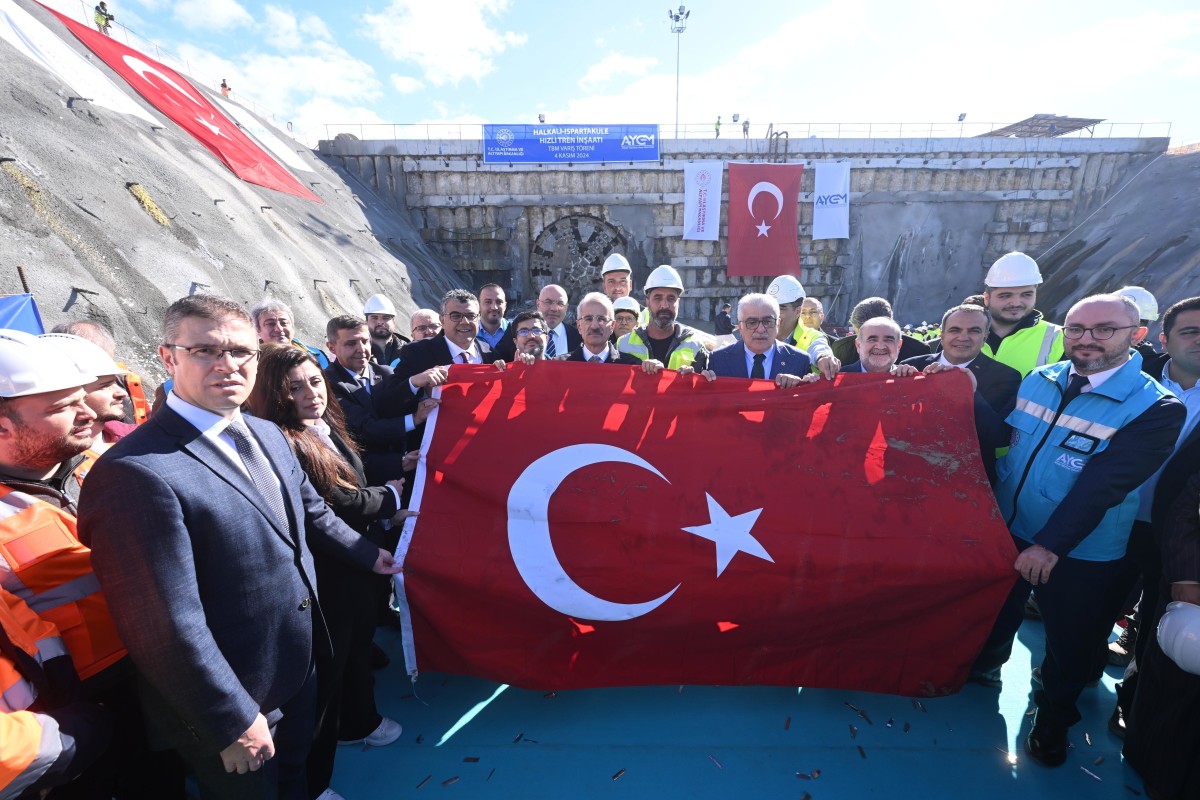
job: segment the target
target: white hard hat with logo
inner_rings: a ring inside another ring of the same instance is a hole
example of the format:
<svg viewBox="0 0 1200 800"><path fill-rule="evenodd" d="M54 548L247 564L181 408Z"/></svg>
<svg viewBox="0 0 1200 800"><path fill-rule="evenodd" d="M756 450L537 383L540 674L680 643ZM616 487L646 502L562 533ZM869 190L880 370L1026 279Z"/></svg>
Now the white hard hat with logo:
<svg viewBox="0 0 1200 800"><path fill-rule="evenodd" d="M1011 252L998 258L990 268L985 278L985 285L989 288L1005 288L1036 285L1040 285L1043 281L1037 262L1031 257L1021 252Z"/></svg>
<svg viewBox="0 0 1200 800"><path fill-rule="evenodd" d="M395 306L389 298L382 294L374 294L366 300L362 312L364 316L372 314L381 314L395 317L397 314Z"/></svg>
<svg viewBox="0 0 1200 800"><path fill-rule="evenodd" d="M101 348L92 342L74 335L62 333L49 333L38 337L40 341L45 341L60 350L73 362L80 372L87 374L94 374L97 378L127 374L127 370L123 369Z"/></svg>
<svg viewBox="0 0 1200 800"><path fill-rule="evenodd" d="M806 297L806 293L801 283L796 277L789 275L782 275L774 279L767 288L767 294L775 299L779 304L789 304L803 301Z"/></svg>
<svg viewBox="0 0 1200 800"><path fill-rule="evenodd" d="M95 381L98 376L81 372L65 353L48 343L26 332L0 328L0 397L14 398L80 387Z"/></svg>
<svg viewBox="0 0 1200 800"><path fill-rule="evenodd" d="M1168 604L1158 626L1157 633L1158 642L1163 652L1181 669L1194 675L1200 675L1200 606L1180 601L1174 601Z"/></svg>
<svg viewBox="0 0 1200 800"><path fill-rule="evenodd" d="M1141 286L1127 286L1117 290L1116 294L1130 298L1138 307L1141 320L1154 320L1158 319L1159 309L1157 301L1153 294Z"/></svg>
<svg viewBox="0 0 1200 800"><path fill-rule="evenodd" d="M614 312L626 311L637 315L641 313L640 303L631 297L626 296L619 298L613 302Z"/></svg>
<svg viewBox="0 0 1200 800"><path fill-rule="evenodd" d="M627 259L622 254L613 253L606 258L603 264L601 271L601 276L614 272L620 272L631 273L632 269Z"/></svg>
<svg viewBox="0 0 1200 800"><path fill-rule="evenodd" d="M682 294L684 290L683 282L679 273L672 267L668 265L660 265L650 272L644 286L644 292L648 294L653 288L663 288L676 289Z"/></svg>

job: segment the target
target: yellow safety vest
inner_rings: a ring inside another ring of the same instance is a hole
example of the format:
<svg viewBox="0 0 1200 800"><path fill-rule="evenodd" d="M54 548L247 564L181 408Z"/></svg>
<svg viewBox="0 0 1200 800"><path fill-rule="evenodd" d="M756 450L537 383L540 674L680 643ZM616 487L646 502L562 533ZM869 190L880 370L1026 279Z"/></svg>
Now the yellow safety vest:
<svg viewBox="0 0 1200 800"><path fill-rule="evenodd" d="M685 326L680 325L680 334L668 355L667 369L676 370L683 366L691 366L699 352L705 349L702 343L694 336L695 331ZM644 327L640 327L618 339L618 351L635 356L643 362L652 356L647 341L648 335Z"/></svg>
<svg viewBox="0 0 1200 800"><path fill-rule="evenodd" d="M982 352L986 355L1017 370L1024 378L1035 368L1062 360L1064 352L1064 344L1062 330L1060 326L1042 320L1032 326L1019 329L1003 338L1002 345L996 354L985 341Z"/></svg>

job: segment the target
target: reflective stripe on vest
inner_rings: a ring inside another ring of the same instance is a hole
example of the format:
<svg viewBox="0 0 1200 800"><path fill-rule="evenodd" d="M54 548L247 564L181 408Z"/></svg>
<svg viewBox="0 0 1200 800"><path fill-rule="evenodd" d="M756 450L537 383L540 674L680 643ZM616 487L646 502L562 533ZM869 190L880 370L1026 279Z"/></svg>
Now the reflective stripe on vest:
<svg viewBox="0 0 1200 800"><path fill-rule="evenodd" d="M1035 367L1043 366L1049 363L1049 357L1055 342L1063 328L1051 323L1045 323L1046 327L1046 331L1043 335L1042 344L1039 350L1037 360Z"/></svg>
<svg viewBox="0 0 1200 800"><path fill-rule="evenodd" d="M677 370L682 366L691 366L704 344L690 337L690 332L685 334L683 338L677 339L672 349L668 355L668 362L665 366L669 369ZM628 353L644 361L651 357L651 353L648 344L642 339L637 328L619 339L618 344L618 351Z"/></svg>
<svg viewBox="0 0 1200 800"><path fill-rule="evenodd" d="M1042 320L1030 327L1017 330L1002 339L1000 347L995 351L985 342L983 352L998 361L1014 368L1024 377L1037 368L1061 360L1061 347L1056 358L1055 349L1061 341L1062 327Z"/></svg>
<svg viewBox="0 0 1200 800"><path fill-rule="evenodd" d="M1055 419L1056 409L1040 404L1024 398L1019 398L1014 409L1019 410L1048 424L1052 423L1057 427L1065 428L1077 433L1082 433L1100 440L1109 440L1117 433L1118 429L1101 423L1074 416L1064 414Z"/></svg>
<svg viewBox="0 0 1200 800"><path fill-rule="evenodd" d="M64 745L57 721L48 715L22 711L0 715L0 739L4 744L3 757L0 761L0 795L6 798L19 796L48 772L62 754Z"/></svg>
<svg viewBox="0 0 1200 800"><path fill-rule="evenodd" d="M126 371L125 377L125 386L133 408L134 423L140 425L149 417L150 406L145 395L141 376L129 370L123 362L117 362L117 366Z"/></svg>
<svg viewBox="0 0 1200 800"><path fill-rule="evenodd" d="M0 585L21 599L38 615L58 628L81 678L88 678L120 660L125 654L90 561L90 550L78 541L75 518L61 508L0 484Z"/></svg>
<svg viewBox="0 0 1200 800"><path fill-rule="evenodd" d="M83 459L77 466L73 473L78 483L82 486L84 479L101 454L90 448L83 453ZM103 431L99 436L103 437Z"/></svg>

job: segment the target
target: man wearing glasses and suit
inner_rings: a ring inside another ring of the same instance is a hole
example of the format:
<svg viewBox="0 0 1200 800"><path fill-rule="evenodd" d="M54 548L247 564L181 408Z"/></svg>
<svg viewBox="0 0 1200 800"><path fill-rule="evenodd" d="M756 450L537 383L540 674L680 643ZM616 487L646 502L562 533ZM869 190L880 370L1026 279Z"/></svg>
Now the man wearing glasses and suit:
<svg viewBox="0 0 1200 800"><path fill-rule="evenodd" d="M791 388L803 382L810 382L820 379L819 375L811 372L809 355L797 348L777 340L776 333L780 317L779 304L774 297L764 294L749 294L739 299L737 315L741 340L709 353L701 351L692 367L710 382L722 376L773 380L779 388Z"/></svg>

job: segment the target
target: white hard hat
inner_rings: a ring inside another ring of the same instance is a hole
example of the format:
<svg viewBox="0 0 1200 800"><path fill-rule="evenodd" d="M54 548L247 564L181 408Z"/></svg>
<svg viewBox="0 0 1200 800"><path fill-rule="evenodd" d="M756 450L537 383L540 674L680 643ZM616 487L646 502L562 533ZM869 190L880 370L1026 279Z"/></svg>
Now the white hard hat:
<svg viewBox="0 0 1200 800"><path fill-rule="evenodd" d="M22 331L0 329L0 397L12 398L80 387L96 381L96 375L82 373L63 351L37 337Z"/></svg>
<svg viewBox="0 0 1200 800"><path fill-rule="evenodd" d="M1036 261L1028 255L1018 252L1010 252L996 260L989 270L985 278L985 285L989 288L1000 288L1039 285L1043 282L1041 274Z"/></svg>
<svg viewBox="0 0 1200 800"><path fill-rule="evenodd" d="M1174 601L1168 604L1158 626L1157 633L1158 642L1163 652L1181 669L1194 675L1200 675L1200 606L1180 601Z"/></svg>
<svg viewBox="0 0 1200 800"><path fill-rule="evenodd" d="M1159 314L1159 310L1157 301L1153 294L1141 286L1127 286L1117 290L1116 294L1124 296L1132 300L1138 307L1141 320L1156 320Z"/></svg>
<svg viewBox="0 0 1200 800"><path fill-rule="evenodd" d="M390 299L382 294L374 294L366 300L363 309L363 315L376 314L380 314L389 315L394 317L397 313L394 305Z"/></svg>
<svg viewBox="0 0 1200 800"><path fill-rule="evenodd" d="M639 315L641 311L640 304L634 298L626 296L619 298L613 302L614 313L621 311L627 311Z"/></svg>
<svg viewBox="0 0 1200 800"><path fill-rule="evenodd" d="M767 288L767 294L774 298L781 304L788 304L803 301L806 297L806 292L798 279L790 275L782 275L774 279Z"/></svg>
<svg viewBox="0 0 1200 800"><path fill-rule="evenodd" d="M655 288L667 288L676 289L682 294L684 290L683 282L679 273L672 267L668 265L659 265L648 276L644 286L644 291L648 293Z"/></svg>
<svg viewBox="0 0 1200 800"><path fill-rule="evenodd" d="M101 348L92 342L74 335L62 333L50 333L37 337L64 352L81 373L94 374L97 378L126 374L127 370L123 369Z"/></svg>
<svg viewBox="0 0 1200 800"><path fill-rule="evenodd" d="M601 271L602 276L612 272L622 272L631 273L632 269L627 259L622 254L613 253L606 258L603 264Z"/></svg>

